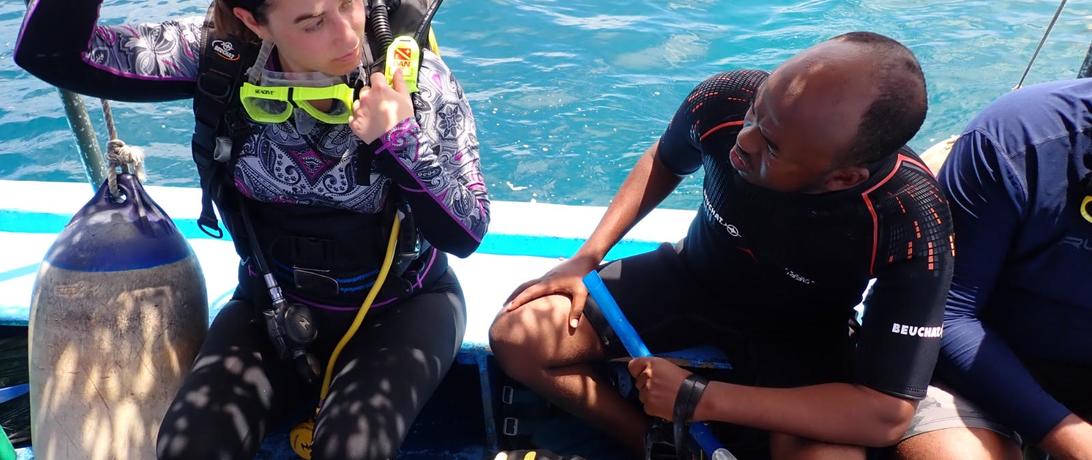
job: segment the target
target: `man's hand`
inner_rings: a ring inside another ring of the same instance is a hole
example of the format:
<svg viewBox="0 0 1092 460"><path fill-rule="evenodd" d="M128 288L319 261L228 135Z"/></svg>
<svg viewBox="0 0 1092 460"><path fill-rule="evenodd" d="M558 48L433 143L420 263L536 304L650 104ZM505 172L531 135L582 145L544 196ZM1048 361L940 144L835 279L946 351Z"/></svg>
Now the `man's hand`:
<svg viewBox="0 0 1092 460"><path fill-rule="evenodd" d="M509 297L505 305L505 312L510 312L535 299L549 295L559 294L569 297L571 301L571 307L568 323L571 329L575 330L579 323L588 293L582 281L584 276L597 267L599 261L587 256L578 255L563 262L540 278L528 281L517 287Z"/></svg>
<svg viewBox="0 0 1092 460"><path fill-rule="evenodd" d="M672 421L676 397L683 381L692 373L662 358L634 358L628 365L629 372L636 380L636 387L639 391L639 397L644 406L644 410L647 414L667 420Z"/></svg>
<svg viewBox="0 0 1092 460"><path fill-rule="evenodd" d="M399 122L413 116L413 105L400 69L395 72L393 79L393 86L388 85L383 73L373 73L370 78L371 86L361 89L358 101L354 101L352 109L353 113L349 123L351 129L360 139L369 144L396 126Z"/></svg>

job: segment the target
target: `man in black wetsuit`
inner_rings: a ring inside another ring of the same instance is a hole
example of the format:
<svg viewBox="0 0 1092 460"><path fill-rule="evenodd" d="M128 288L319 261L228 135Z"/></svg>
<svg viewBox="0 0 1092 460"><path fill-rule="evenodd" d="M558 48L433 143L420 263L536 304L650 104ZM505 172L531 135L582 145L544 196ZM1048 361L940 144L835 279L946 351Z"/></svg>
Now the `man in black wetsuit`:
<svg viewBox="0 0 1092 460"><path fill-rule="evenodd" d="M650 148L628 176L592 236L573 257L539 279L523 284L490 329L493 350L507 374L608 432L637 455L650 420L616 394L592 364L624 354L617 340L603 341L610 328L582 318L586 292L580 278L597 268L630 321L654 352L704 344L724 347L737 371L733 383L712 381L698 401L692 419L726 422L769 432L772 457L864 458L864 446L887 446L897 441L911 419L917 401L924 396L937 357L945 295L951 279L953 250L949 210L930 172L905 144L922 125L927 105L924 77L913 54L898 42L876 34L859 32L838 36L796 55L770 74L760 71L734 71L717 74L698 85L683 103L658 143ZM684 241L648 253L600 265L605 254L626 231L676 187L684 175L705 168L704 199ZM647 414L670 419L678 390L690 373L663 359L634 359L630 364ZM870 279L876 282L865 304L863 325L851 338L846 327Z"/></svg>

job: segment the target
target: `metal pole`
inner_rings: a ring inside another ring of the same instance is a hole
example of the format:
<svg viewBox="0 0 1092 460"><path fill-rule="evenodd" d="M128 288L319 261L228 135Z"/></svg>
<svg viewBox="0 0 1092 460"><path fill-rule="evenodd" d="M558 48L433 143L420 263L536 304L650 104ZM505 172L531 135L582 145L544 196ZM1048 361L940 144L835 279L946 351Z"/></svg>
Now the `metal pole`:
<svg viewBox="0 0 1092 460"><path fill-rule="evenodd" d="M90 121L89 116L81 98L78 94L58 88L70 127L75 137L81 160L87 177L92 187L96 188L106 180L106 169L95 131Z"/></svg>
<svg viewBox="0 0 1092 460"><path fill-rule="evenodd" d="M1090 43L1089 50L1085 58L1082 66L1078 74L1077 78L1085 78L1092 77L1092 43Z"/></svg>
<svg viewBox="0 0 1092 460"><path fill-rule="evenodd" d="M58 88L63 106L71 129L76 138L81 160L87 177L94 190L106 179L106 169L96 135L83 102L79 95L70 91ZM29 4L29 0L25 0L25 4Z"/></svg>

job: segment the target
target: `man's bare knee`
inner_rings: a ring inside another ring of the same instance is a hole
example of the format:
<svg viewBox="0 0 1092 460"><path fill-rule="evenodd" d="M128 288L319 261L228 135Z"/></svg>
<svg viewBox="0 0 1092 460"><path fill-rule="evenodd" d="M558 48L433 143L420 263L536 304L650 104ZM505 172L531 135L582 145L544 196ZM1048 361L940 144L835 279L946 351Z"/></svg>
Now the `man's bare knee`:
<svg viewBox="0 0 1092 460"><path fill-rule="evenodd" d="M513 311L500 313L490 328L490 345L495 356L509 375L522 381L532 373L539 373L548 368L571 365L602 357L602 351L594 331L584 320L575 332L568 327L568 316L571 306L569 299L563 296L553 295L534 300Z"/></svg>
<svg viewBox="0 0 1092 460"><path fill-rule="evenodd" d="M498 314L490 328L489 335L491 347L496 351L498 346L506 349L540 341L545 335L553 333L560 326L551 323L552 310L559 308L561 302L553 297L561 296L549 296L533 300L513 311L508 312L502 311Z"/></svg>
<svg viewBox="0 0 1092 460"><path fill-rule="evenodd" d="M522 380L521 376L529 372L536 372L547 366L550 356L548 344L556 340L552 338L563 325L551 319L558 314L553 311L563 307L568 311L568 300L560 296L547 296L530 302L513 311L499 313L490 328L489 335L491 350L508 374L518 380Z"/></svg>
<svg viewBox="0 0 1092 460"><path fill-rule="evenodd" d="M507 374L518 380L523 380L523 374L533 371L533 363L528 359L515 359L516 356L527 356L528 344L517 330L519 326L518 311L514 312L503 312L496 317L489 330L489 341L491 350L495 357Z"/></svg>
<svg viewBox="0 0 1092 460"><path fill-rule="evenodd" d="M490 327L489 332L489 341L490 347L494 354L502 355L508 352L513 346L517 345L514 332L514 327L517 323L516 312L505 312L502 310L495 318Z"/></svg>

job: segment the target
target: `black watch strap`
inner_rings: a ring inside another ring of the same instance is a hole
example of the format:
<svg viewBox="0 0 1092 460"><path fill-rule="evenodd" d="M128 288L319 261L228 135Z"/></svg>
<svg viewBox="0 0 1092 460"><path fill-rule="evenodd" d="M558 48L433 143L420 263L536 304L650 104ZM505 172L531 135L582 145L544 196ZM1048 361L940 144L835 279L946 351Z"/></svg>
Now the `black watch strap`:
<svg viewBox="0 0 1092 460"><path fill-rule="evenodd" d="M688 422L691 418L708 384L708 379L696 374L690 374L680 385L673 410L673 424L674 438L677 457L681 460L688 458L689 450L689 442L686 438Z"/></svg>

